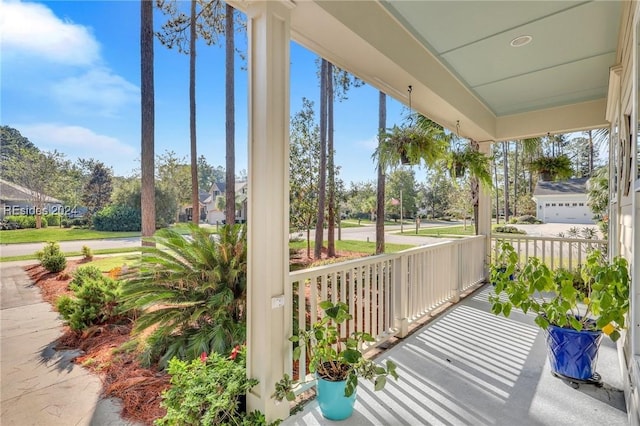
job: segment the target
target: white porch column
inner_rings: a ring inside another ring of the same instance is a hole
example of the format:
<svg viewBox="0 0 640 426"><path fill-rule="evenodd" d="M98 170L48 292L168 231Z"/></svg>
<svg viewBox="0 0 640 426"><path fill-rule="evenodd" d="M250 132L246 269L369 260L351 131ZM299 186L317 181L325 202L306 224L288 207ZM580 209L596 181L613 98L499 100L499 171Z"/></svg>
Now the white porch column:
<svg viewBox="0 0 640 426"><path fill-rule="evenodd" d="M291 320L289 307L278 306L278 300L290 300L284 297L289 275L288 252L289 216L289 97L290 71L290 13L293 3L286 1L250 2L246 11L248 24L249 113L248 232L248 272L247 375L260 381L247 397L248 410L258 409L265 414L268 421L289 417L289 403L277 403L269 396L273 393L275 382L282 378L288 352Z"/></svg>
<svg viewBox="0 0 640 426"><path fill-rule="evenodd" d="M486 236L484 253L486 265L488 265L490 261L491 247L491 220L492 216L491 199L491 190L480 184L480 189L478 207L478 224L476 224L478 230L478 234ZM489 156L491 151L492 142L479 142L479 152ZM488 277L488 268L485 266L485 277Z"/></svg>

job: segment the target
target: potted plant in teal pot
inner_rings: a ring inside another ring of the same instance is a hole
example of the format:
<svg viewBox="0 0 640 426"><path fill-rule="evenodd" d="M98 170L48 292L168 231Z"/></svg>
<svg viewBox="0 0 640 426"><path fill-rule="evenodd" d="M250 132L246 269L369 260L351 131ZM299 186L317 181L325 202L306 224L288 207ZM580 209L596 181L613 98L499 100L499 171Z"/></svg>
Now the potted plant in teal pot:
<svg viewBox="0 0 640 426"><path fill-rule="evenodd" d="M571 272L563 269L553 271L536 257L529 258L520 270L516 271L519 256L512 246L506 242L501 244L500 262L491 265L491 278L495 285L495 294L489 295L493 314L509 316L514 307L526 313L531 311L537 314L535 323L545 331L548 356L552 373L556 376L567 379L576 387L581 383L601 384L600 376L595 372L599 346L604 334L614 341L618 340L625 325L625 317L629 308L629 291L630 283L627 260L617 256L609 262L598 250L591 251L580 271L583 282L577 285ZM515 273L514 279L508 278Z"/></svg>
<svg viewBox="0 0 640 426"><path fill-rule="evenodd" d="M295 346L293 353L294 360L299 360L304 347L309 361L309 371L315 373L317 398L320 409L324 417L331 420L344 420L352 415L359 378L364 378L373 382L375 391L384 389L388 375L397 380L396 365L388 359L383 367L372 360L364 357L361 351L363 346L375 341L370 334L363 332L354 332L348 337L340 337L339 326L346 326L345 322L352 318L347 305L341 302L324 301L319 304L324 311L322 319L311 325L310 330L303 330L289 339ZM286 374L276 385L276 390L272 397L280 401L286 399L292 402L295 398L294 387L297 383Z"/></svg>

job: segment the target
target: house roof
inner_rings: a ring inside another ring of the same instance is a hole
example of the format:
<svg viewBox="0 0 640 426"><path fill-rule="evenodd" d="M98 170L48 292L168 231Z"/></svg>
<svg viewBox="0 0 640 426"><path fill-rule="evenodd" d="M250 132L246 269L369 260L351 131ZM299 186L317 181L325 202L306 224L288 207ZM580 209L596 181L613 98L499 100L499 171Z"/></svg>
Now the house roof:
<svg viewBox="0 0 640 426"><path fill-rule="evenodd" d="M563 181L543 181L539 180L536 186L533 194L534 196L555 195L584 194L586 193L586 185L588 178L576 178L574 179L570 179Z"/></svg>
<svg viewBox="0 0 640 426"><path fill-rule="evenodd" d="M4 180L0 179L0 199L7 201L29 201L33 200L33 194L36 192L17 184ZM45 195L44 202L49 203L62 204L62 201L47 195Z"/></svg>
<svg viewBox="0 0 640 426"><path fill-rule="evenodd" d="M207 198L210 196L209 192L202 190L200 190L199 193L199 200L201 204L206 203Z"/></svg>
<svg viewBox="0 0 640 426"><path fill-rule="evenodd" d="M226 182L215 182L212 184L211 191L212 192L217 189L220 193L224 193L226 190Z"/></svg>

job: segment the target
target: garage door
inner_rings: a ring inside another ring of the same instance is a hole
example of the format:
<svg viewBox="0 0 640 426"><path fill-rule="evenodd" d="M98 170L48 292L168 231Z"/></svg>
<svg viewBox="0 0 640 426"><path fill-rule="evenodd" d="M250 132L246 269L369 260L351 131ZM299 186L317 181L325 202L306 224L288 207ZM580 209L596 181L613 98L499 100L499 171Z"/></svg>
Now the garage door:
<svg viewBox="0 0 640 426"><path fill-rule="evenodd" d="M544 207L544 223L565 223L588 224L593 224L592 213L586 203L581 203L574 202L570 203L547 203Z"/></svg>

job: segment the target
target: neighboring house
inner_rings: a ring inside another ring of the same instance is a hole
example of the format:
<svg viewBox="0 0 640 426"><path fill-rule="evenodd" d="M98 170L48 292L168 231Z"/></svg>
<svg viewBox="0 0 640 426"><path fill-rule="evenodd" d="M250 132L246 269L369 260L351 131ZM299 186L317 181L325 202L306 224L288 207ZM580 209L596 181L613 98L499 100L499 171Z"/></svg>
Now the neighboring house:
<svg viewBox="0 0 640 426"><path fill-rule="evenodd" d="M24 187L8 181L0 179L0 219L4 219L5 216L16 215L33 215L37 214L33 199L41 198L44 202L42 214L62 214L66 215L72 211L65 211L65 207L63 207L63 202L48 195L40 195L36 192Z"/></svg>
<svg viewBox="0 0 640 426"><path fill-rule="evenodd" d="M538 181L534 192L533 199L536 203L537 218L546 223L560 223L593 224L593 213L588 205L587 200L586 186L587 178L579 178L562 181Z"/></svg>
<svg viewBox="0 0 640 426"><path fill-rule="evenodd" d="M209 197L209 192L200 189L199 194L199 210L200 212L199 221L205 221L207 217L207 206L206 202ZM191 203L182 207L180 213L181 218L184 218L185 221L191 221L193 210Z"/></svg>
<svg viewBox="0 0 640 426"><path fill-rule="evenodd" d="M223 182L217 182L212 185L210 189L208 198L204 202L207 211L206 218L206 222L210 224L222 223L225 219L225 214L224 210L219 210L216 206L216 199L220 196L224 197L226 193L226 184ZM248 190L247 181L235 181L236 213L236 221L245 222L247 218L247 192Z"/></svg>

